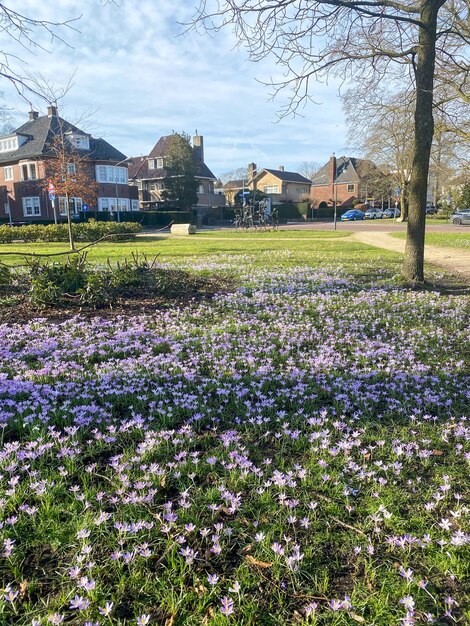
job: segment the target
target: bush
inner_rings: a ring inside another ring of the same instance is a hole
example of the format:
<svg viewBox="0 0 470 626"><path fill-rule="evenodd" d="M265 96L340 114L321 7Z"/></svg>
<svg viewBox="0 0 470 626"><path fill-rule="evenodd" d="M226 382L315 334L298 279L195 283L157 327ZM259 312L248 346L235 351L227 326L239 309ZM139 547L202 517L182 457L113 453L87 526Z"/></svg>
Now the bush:
<svg viewBox="0 0 470 626"><path fill-rule="evenodd" d="M286 202L276 205L276 207L278 210L278 215L280 219L301 220L306 220L311 212L310 209L310 202L301 202L297 203L291 202Z"/></svg>
<svg viewBox="0 0 470 626"><path fill-rule="evenodd" d="M127 241L134 238L138 233L142 232L142 227L139 223L125 222L99 222L93 219L87 222L73 224L72 227L75 241L80 242L92 242L107 236L114 241ZM21 240L25 242L68 242L68 228L67 224L52 224L46 225L34 224L36 225L18 226L10 226L4 225L0 226L0 243L11 243L16 240Z"/></svg>
<svg viewBox="0 0 470 626"><path fill-rule="evenodd" d="M150 261L144 256L133 255L132 259L116 266L100 268L87 263L85 255L69 256L65 262L41 262L36 259L29 262L29 298L34 305L45 307L84 306L98 308L114 305L121 297L147 299L160 296L170 298L186 298L202 293L215 293L219 288L219 284L211 278L196 275L186 271L163 268L156 265L156 260Z"/></svg>

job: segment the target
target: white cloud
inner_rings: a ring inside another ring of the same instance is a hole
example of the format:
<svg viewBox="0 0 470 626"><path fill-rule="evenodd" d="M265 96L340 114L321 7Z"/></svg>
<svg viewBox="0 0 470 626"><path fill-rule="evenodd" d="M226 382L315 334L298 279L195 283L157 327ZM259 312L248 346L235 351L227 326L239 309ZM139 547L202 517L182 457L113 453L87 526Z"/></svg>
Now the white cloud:
<svg viewBox="0 0 470 626"><path fill-rule="evenodd" d="M62 28L60 32L68 44L42 36L37 40L51 52L36 48L34 56L23 53L21 57L28 59L29 72L39 71L56 85L65 84L72 72L76 70L73 87L62 106L63 115L72 121L76 111L92 108L96 110L91 129L94 134L102 136L126 154L137 155L148 152L161 135L183 130L193 134L196 128L205 138L206 162L216 174L255 161L261 166L295 168L304 160L326 161L332 151L341 152L345 141L344 123L335 84L315 86L315 100L324 102L319 106L311 104L303 112L306 117L288 118L276 123L276 114L284 100L269 101L269 88L255 81L254 77L269 79L280 70L267 60L257 64L248 63L245 51L235 48L236 41L229 31L210 35L191 32L181 36L183 28L179 23L187 21L192 17L190 7L174 0L122 0L118 3L84 0L80 6L70 0L57 0L53 3L39 3L35 0L22 0L22 13L39 19L68 21L82 13L81 20L72 23L78 30ZM8 104L14 107L18 124L26 117L28 105L19 99L10 84L4 82L2 86ZM46 105L33 98L33 104L43 110Z"/></svg>

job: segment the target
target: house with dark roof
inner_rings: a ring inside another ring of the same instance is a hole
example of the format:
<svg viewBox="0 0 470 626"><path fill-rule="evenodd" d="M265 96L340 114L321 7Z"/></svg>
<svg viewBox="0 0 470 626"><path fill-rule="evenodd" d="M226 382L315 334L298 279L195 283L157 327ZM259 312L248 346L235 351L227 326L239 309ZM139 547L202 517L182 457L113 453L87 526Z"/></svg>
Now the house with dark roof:
<svg viewBox="0 0 470 626"><path fill-rule="evenodd" d="M236 180L228 181L224 186L225 195L229 204L233 204L238 193L244 190L249 191L259 191L263 193L271 199L273 203L288 202L298 202L309 200L311 181L298 173L286 171L284 167L280 166L278 170L266 168L258 171L256 163L249 163L247 170L247 180Z"/></svg>
<svg viewBox="0 0 470 626"><path fill-rule="evenodd" d="M12 222L32 222L40 220L54 220L59 215L66 216L66 199L61 197L55 198L52 189L48 191L45 182L47 159L54 158L53 145L56 137L61 133L74 149L79 152L89 172L90 178L98 182L97 205L88 207L90 211L94 210L112 212L116 212L118 216L120 211L139 210L137 194L129 186L126 156L102 138L95 138L58 116L56 107L49 105L46 116L41 116L35 111L30 111L28 121L13 132L0 138L0 218L8 219ZM84 209L82 198L69 198L72 213L77 214Z"/></svg>
<svg viewBox="0 0 470 626"><path fill-rule="evenodd" d="M166 163L171 150L171 144L172 134L160 138L147 156L132 157L128 160L130 184L137 186L141 208L145 210L154 210L160 208L163 203L162 192L164 188L164 180L167 175ZM197 193L198 197L197 207L204 207L223 206L225 202L225 196L219 193L214 193L214 184L217 179L204 161L204 147L203 136L196 134L192 140L192 155L196 169L196 178L198 185Z"/></svg>
<svg viewBox="0 0 470 626"><path fill-rule="evenodd" d="M285 171L284 166L279 166L278 170L265 168L258 172L253 171L253 176L250 181L250 189L261 191L275 203L284 202L301 202L309 199L310 193L311 181L300 174L295 172Z"/></svg>
<svg viewBox="0 0 470 626"><path fill-rule="evenodd" d="M311 183L311 197L313 208L319 208L333 206L336 200L337 207L351 207L354 200L359 199L366 202L376 195L379 188L387 189L387 176L370 160L342 156L337 159L333 154L328 161L313 177Z"/></svg>

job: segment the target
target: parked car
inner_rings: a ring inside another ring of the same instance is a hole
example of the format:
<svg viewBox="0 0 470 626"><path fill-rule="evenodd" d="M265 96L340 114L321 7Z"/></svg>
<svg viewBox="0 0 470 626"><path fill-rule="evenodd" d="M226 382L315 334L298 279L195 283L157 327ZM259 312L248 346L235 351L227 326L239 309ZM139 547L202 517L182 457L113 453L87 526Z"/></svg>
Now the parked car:
<svg viewBox="0 0 470 626"><path fill-rule="evenodd" d="M433 206L427 206L426 209L426 215L433 215L438 213L438 211L437 207Z"/></svg>
<svg viewBox="0 0 470 626"><path fill-rule="evenodd" d="M356 209L352 209L350 210L349 210L341 216L340 220L343 221L350 221L363 220L364 218L364 212L360 210Z"/></svg>
<svg viewBox="0 0 470 626"><path fill-rule="evenodd" d="M366 219L382 219L383 215L383 213L382 209L376 208L369 208L371 209L367 209L364 215Z"/></svg>
<svg viewBox="0 0 470 626"><path fill-rule="evenodd" d="M459 209L451 215L450 220L450 222L457 225L466 224L470 224L470 209Z"/></svg>
<svg viewBox="0 0 470 626"><path fill-rule="evenodd" d="M385 208L383 212L383 217L390 218L396 218L400 216L400 210L397 208Z"/></svg>

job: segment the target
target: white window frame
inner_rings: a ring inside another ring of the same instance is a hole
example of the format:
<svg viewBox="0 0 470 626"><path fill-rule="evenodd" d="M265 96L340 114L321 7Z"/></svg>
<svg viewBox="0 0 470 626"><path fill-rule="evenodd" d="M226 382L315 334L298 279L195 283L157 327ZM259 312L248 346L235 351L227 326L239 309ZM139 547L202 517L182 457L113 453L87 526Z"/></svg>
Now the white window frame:
<svg viewBox="0 0 470 626"><path fill-rule="evenodd" d="M17 136L15 137L11 137L0 141L0 152L9 152L17 150L19 146L18 145L18 138Z"/></svg>
<svg viewBox="0 0 470 626"><path fill-rule="evenodd" d="M4 169L4 180L7 181L14 180L14 166L5 166Z"/></svg>
<svg viewBox="0 0 470 626"><path fill-rule="evenodd" d="M353 184L348 184L347 188L347 192L350 193L355 191L355 185Z"/></svg>
<svg viewBox="0 0 470 626"><path fill-rule="evenodd" d="M33 161L27 162L20 163L20 176L22 181L38 180L38 164ZM27 171L27 176L25 179L23 168L26 167ZM34 166L35 175L33 178L32 174L32 169Z"/></svg>
<svg viewBox="0 0 470 626"><path fill-rule="evenodd" d="M36 217L41 216L41 209L40 200L39 196L33 196L31 197L23 197L22 199L23 209L23 213L24 217Z"/></svg>
<svg viewBox="0 0 470 626"><path fill-rule="evenodd" d="M279 194L279 185L265 185L263 190L265 194Z"/></svg>
<svg viewBox="0 0 470 626"><path fill-rule="evenodd" d="M121 167L105 165L96 165L95 174L97 182L101 183L128 184L128 169L125 167Z"/></svg>
<svg viewBox="0 0 470 626"><path fill-rule="evenodd" d="M138 211L140 210L140 206L139 201L138 199L132 199L131 202L131 210L134 211Z"/></svg>
<svg viewBox="0 0 470 626"><path fill-rule="evenodd" d="M75 163L71 162L70 162L68 163L67 164L67 175L76 174L76 167Z"/></svg>
<svg viewBox="0 0 470 626"><path fill-rule="evenodd" d="M149 169L155 169L155 159L148 159L148 165Z"/></svg>
<svg viewBox="0 0 470 626"><path fill-rule="evenodd" d="M69 197L69 205L71 209L71 214L78 214L82 209L83 203L82 198L76 197ZM58 203L59 213L62 217L67 215L66 202L66 196L58 196Z"/></svg>
<svg viewBox="0 0 470 626"><path fill-rule="evenodd" d="M116 204L120 212L129 211L130 209L130 203L129 198L104 197L100 197L98 200L98 211L103 212L116 212Z"/></svg>
<svg viewBox="0 0 470 626"><path fill-rule="evenodd" d="M156 161L156 165L157 169L161 169L165 166L164 165L163 157L157 157Z"/></svg>

